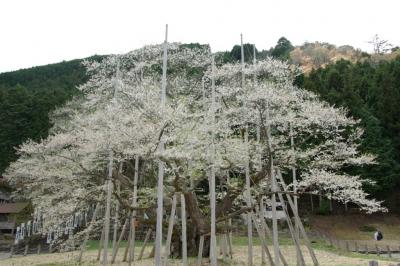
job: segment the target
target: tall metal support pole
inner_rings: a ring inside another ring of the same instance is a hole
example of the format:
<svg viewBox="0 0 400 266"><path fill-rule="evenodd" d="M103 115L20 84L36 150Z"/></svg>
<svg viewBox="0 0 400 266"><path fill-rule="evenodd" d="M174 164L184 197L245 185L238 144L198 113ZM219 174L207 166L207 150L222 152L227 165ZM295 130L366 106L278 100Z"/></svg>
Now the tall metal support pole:
<svg viewBox="0 0 400 266"><path fill-rule="evenodd" d="M273 191L272 198L272 216L273 236L274 251L275 259L275 266L279 266L280 264L279 250L278 231L277 219L276 208L276 195L277 189L276 178L274 170L272 168L271 172L272 184L272 193Z"/></svg>
<svg viewBox="0 0 400 266"><path fill-rule="evenodd" d="M297 220L301 234L309 251L311 257L315 266L319 265L319 264L313 249L312 250L311 242L309 239L302 223L295 208L293 201L290 195L286 193L286 196L288 200L288 202L291 208L295 218ZM282 177L280 171L278 171L278 175L284 192L288 192L285 182Z"/></svg>
<svg viewBox="0 0 400 266"><path fill-rule="evenodd" d="M256 59L256 48L254 43L253 46L253 64L255 67L257 62ZM253 80L254 86L256 85L257 77L255 72L254 71Z"/></svg>
<svg viewBox="0 0 400 266"><path fill-rule="evenodd" d="M248 129L246 124L245 131L245 141L247 148L247 153L245 171L246 194L246 201L247 207L251 207L251 203L250 180L249 160L248 141ZM246 265L252 266L253 264L253 243L252 234L253 236L252 227L252 221L251 212L250 210L247 214L247 218L248 240L248 264ZM244 62L244 53L243 40L243 36L241 33L241 65L242 75L241 84L243 90L245 85Z"/></svg>
<svg viewBox="0 0 400 266"><path fill-rule="evenodd" d="M273 193L271 197L272 216L273 238L275 266L279 266L280 264L279 250L278 229L277 221L276 206L276 197L277 187L276 178L274 170L273 158L272 151L272 141L270 121L269 106L268 104L266 109L267 128L267 132L268 144L270 155L269 157L270 161L270 173L272 184L272 193Z"/></svg>
<svg viewBox="0 0 400 266"><path fill-rule="evenodd" d="M210 197L211 219L211 225L210 248L210 262L211 266L217 266L217 258L216 235L216 204L215 181L215 170L214 166L215 158L214 132L212 129L211 144L211 156L210 161L211 165L210 174ZM211 77L212 85L212 97L211 110L212 114L211 118L212 122L212 125L215 125L216 100L215 83L215 68L214 55L212 55L212 73Z"/></svg>
<svg viewBox="0 0 400 266"><path fill-rule="evenodd" d="M252 217L252 213L250 210L248 213L247 211L247 215L248 247L248 264L246 265L253 265L253 238ZM252 206L251 200L250 181L249 160L249 154L246 155L248 155L246 159L245 179L246 185L246 203L249 208ZM248 148L248 130L246 125L245 136L245 142ZM247 153L249 153L248 151L247 149Z"/></svg>
<svg viewBox="0 0 400 266"><path fill-rule="evenodd" d="M114 230L113 234L112 251L113 256L116 251L117 247L117 242L118 228L119 220L119 213L120 205L119 207L119 202L117 199L116 203L114 219ZM116 181L117 185L117 191L118 197L120 194L120 185L119 180ZM119 173L122 173L123 164L121 162L119 168Z"/></svg>
<svg viewBox="0 0 400 266"><path fill-rule="evenodd" d="M162 261L162 230L163 208L163 190L164 168L164 164L160 159L158 167L158 173L157 196L157 211L156 232L155 255L155 265L157 266L161 265ZM167 57L168 35L168 25L166 25L164 46L163 53L163 66L162 71L161 94L161 108L162 112L164 112L166 97L166 83L167 61ZM163 136L161 138L159 146L159 151L162 152L164 151L164 145Z"/></svg>
<svg viewBox="0 0 400 266"><path fill-rule="evenodd" d="M108 247L110 227L110 218L111 200L111 196L113 188L112 176L113 168L113 152L110 144L109 153L108 175L107 182L107 188L106 209L104 227L104 238L103 249L104 247L102 266L106 266L108 262ZM119 63L119 59L117 65L116 78L114 82L113 104L116 104L115 101L116 96L120 79Z"/></svg>
<svg viewBox="0 0 400 266"><path fill-rule="evenodd" d="M185 197L183 193L182 192L180 196L181 200L181 213L182 231L182 266L186 266L188 265L187 256L187 241L186 222L186 210Z"/></svg>
<svg viewBox="0 0 400 266"><path fill-rule="evenodd" d="M259 172L262 168L261 156L261 152L259 149L257 152L258 160L258 164L257 169ZM266 253L263 247L261 245L261 258L262 264L265 264L266 263L266 259L265 257ZM261 139L260 132L260 127L261 126L257 125L256 132L256 137L257 143L260 143L260 137ZM254 43L253 46L253 66L255 67L257 62L256 59L256 48ZM256 88L257 78L257 76L255 72L254 71L253 80L253 84L254 88ZM263 213L264 208L263 204L263 200L261 198L260 204L260 208Z"/></svg>
<svg viewBox="0 0 400 266"><path fill-rule="evenodd" d="M132 210L132 215L130 221L131 230L130 239L129 244L130 242L129 250L128 265L131 265L131 262L134 261L135 243L136 233L135 229L136 219L136 210ZM134 176L133 185L134 185L133 192L132 205L133 207L137 207L137 187L139 171L139 155L136 155L135 158L134 172Z"/></svg>
<svg viewBox="0 0 400 266"><path fill-rule="evenodd" d="M229 218L228 223L229 231L227 235L228 236L228 240L229 254L230 258L232 259L233 254L232 241L233 238L232 233L232 220L233 219ZM227 172L227 182L229 186L230 184L230 180L229 169Z"/></svg>
<svg viewBox="0 0 400 266"><path fill-rule="evenodd" d="M104 230L103 257L102 266L106 266L108 262L108 245L109 241L110 223L110 218L111 200L111 196L113 188L112 178L113 162L113 153L110 148L109 157L108 171L107 190L106 211L105 216Z"/></svg>
<svg viewBox="0 0 400 266"><path fill-rule="evenodd" d="M293 185L293 191L296 195L297 191L297 185L296 170L295 165L292 165L292 169ZM290 136L291 148L293 155L293 160L295 160L295 156L294 154L295 150L294 145L294 140L292 124L290 124ZM298 196L294 196L294 202L296 210L297 213L298 211L298 204L297 202ZM297 225L296 227L298 227Z"/></svg>
<svg viewBox="0 0 400 266"><path fill-rule="evenodd" d="M295 159L295 155L294 140L292 124L290 123L289 125L290 129L290 133L289 131L290 137L291 148L293 155L292 175L293 181L292 179L293 187L293 191L296 195L297 191L297 180L296 176ZM294 233L299 240L299 226L297 221L295 218L295 224ZM301 262L302 257L300 253L301 251L297 249L296 248L297 262L299 265ZM298 213L298 196L293 196L294 201L294 205L297 213Z"/></svg>
<svg viewBox="0 0 400 266"><path fill-rule="evenodd" d="M166 266L168 262L168 259L170 255L170 249L172 238L173 228L175 219L175 215L177 202L177 195L175 194L174 193L173 197L171 209L171 213L170 213L168 229L165 250L164 266Z"/></svg>

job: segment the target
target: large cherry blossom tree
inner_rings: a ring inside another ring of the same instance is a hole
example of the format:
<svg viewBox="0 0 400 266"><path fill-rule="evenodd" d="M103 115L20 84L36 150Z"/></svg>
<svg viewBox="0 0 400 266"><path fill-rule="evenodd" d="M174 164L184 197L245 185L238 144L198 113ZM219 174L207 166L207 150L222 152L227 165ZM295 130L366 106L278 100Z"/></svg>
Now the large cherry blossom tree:
<svg viewBox="0 0 400 266"><path fill-rule="evenodd" d="M168 214L173 193L179 192L184 195L187 208L189 252L195 253L198 236L210 233L208 189L208 182L211 166L215 171L217 186L217 198L216 217L220 223L233 212L246 212L244 197L245 168L248 161L253 202L271 190L271 168L280 169L285 177L290 180L292 167L296 168L299 174L298 193L321 193L327 197L344 202L351 202L368 212L384 210L377 201L369 198L362 188L362 184L369 181L347 174L345 168L351 165L362 165L374 163L373 155L359 153L359 143L363 132L357 121L348 116L345 109L335 108L319 100L317 96L293 85L294 73L286 63L271 58L252 64L245 64L243 69L240 64L218 64L213 75L211 69L211 52L208 46L173 43L168 45L167 99L164 111L160 110L160 88L162 57L162 45L147 46L126 54L111 56L100 62L85 62L90 80L79 88L82 93L52 114L54 124L49 137L39 142L28 141L18 148L19 159L10 165L5 175L17 188L16 195L31 200L34 206L43 211L45 218L45 228L51 228L73 213L97 202L103 204L110 150L113 155L112 181L121 183L121 193L113 198L121 204L120 212L123 217L131 209L135 155L140 157L137 212L140 222L155 226L157 161L165 162L164 203ZM215 106L211 106L211 75L215 78ZM166 148L162 152L157 148L162 137ZM293 135L295 146L291 147L290 136ZM248 131L248 141L243 140ZM144 212L149 219L143 219Z"/></svg>

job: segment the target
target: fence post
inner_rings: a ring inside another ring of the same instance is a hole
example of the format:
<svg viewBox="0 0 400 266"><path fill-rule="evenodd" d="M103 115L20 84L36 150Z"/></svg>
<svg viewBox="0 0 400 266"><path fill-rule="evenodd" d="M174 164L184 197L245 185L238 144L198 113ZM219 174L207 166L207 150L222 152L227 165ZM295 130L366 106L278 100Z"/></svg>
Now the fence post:
<svg viewBox="0 0 400 266"><path fill-rule="evenodd" d="M37 249L37 254L40 254L41 250L41 245L39 242Z"/></svg>
<svg viewBox="0 0 400 266"><path fill-rule="evenodd" d="M368 254L369 252L368 248L368 244L365 244L365 254L369 255Z"/></svg>
<svg viewBox="0 0 400 266"><path fill-rule="evenodd" d="M376 250L377 255L380 256L380 250L377 244L375 244Z"/></svg>
<svg viewBox="0 0 400 266"><path fill-rule="evenodd" d="M355 252L359 252L358 244L355 240Z"/></svg>
<svg viewBox="0 0 400 266"><path fill-rule="evenodd" d="M369 261L369 266L378 266L378 262L376 261Z"/></svg>
<svg viewBox="0 0 400 266"><path fill-rule="evenodd" d="M50 242L49 247L49 253L52 253L52 244Z"/></svg>
<svg viewBox="0 0 400 266"><path fill-rule="evenodd" d="M347 253L348 252L350 252L349 246L349 242L347 240L345 243Z"/></svg>

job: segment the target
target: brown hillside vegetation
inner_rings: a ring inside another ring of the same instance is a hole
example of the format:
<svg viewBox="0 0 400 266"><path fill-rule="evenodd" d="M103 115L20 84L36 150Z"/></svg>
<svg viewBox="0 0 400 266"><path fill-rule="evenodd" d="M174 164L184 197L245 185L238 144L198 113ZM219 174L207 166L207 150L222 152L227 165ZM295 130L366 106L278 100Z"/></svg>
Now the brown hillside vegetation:
<svg viewBox="0 0 400 266"><path fill-rule="evenodd" d="M321 67L325 67L327 64L334 63L342 59L347 60L353 62L361 61L366 59L370 59L374 61L389 60L393 59L398 56L400 56L400 49L390 53L382 54L369 54L353 47L349 45L340 46L338 47L332 44L321 42L315 42L313 43L306 43L300 46L295 47L290 53L290 61L295 64L300 66L304 73L309 73L312 69L316 69Z"/></svg>

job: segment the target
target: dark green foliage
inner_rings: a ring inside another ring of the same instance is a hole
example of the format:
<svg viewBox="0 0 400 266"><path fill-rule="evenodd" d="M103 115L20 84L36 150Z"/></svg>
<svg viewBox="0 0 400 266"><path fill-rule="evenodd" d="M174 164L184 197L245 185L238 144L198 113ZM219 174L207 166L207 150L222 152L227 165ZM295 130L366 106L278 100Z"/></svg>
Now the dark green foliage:
<svg viewBox="0 0 400 266"><path fill-rule="evenodd" d="M290 60L290 53L294 48L290 41L284 37L281 37L278 41L275 47L271 47L269 50L265 50L259 51L256 48L256 58L259 60L265 59L266 57L271 56L283 60ZM222 64L229 63L240 62L241 58L241 45L235 45L230 52L228 51L224 52L220 52L216 54L216 60L217 64ZM246 63L250 63L253 62L254 55L253 48L253 44L247 43L243 45L244 53L244 58Z"/></svg>
<svg viewBox="0 0 400 266"><path fill-rule="evenodd" d="M290 41L284 37L281 37L278 41L275 47L271 49L270 54L274 57L283 60L288 60L290 57L290 53L294 48Z"/></svg>
<svg viewBox="0 0 400 266"><path fill-rule="evenodd" d="M378 185L366 187L368 191L381 198L385 198L387 192L400 186L400 107L400 57L395 60L376 63L369 60L353 64L342 59L335 64L312 71L309 76L301 76L296 79L297 84L317 93L325 100L336 106L348 107L351 116L361 119L361 125L365 130L362 142L362 151L377 154L379 164L361 168L349 168L344 170L354 174L358 174L376 181Z"/></svg>
<svg viewBox="0 0 400 266"><path fill-rule="evenodd" d="M0 74L0 175L12 160L16 160L15 148L28 139L38 140L47 137L48 131L51 126L48 114L57 106L59 106L78 92L76 86L86 81L86 72L81 60L74 60L65 62ZM100 60L102 56L96 56L89 58L92 60Z"/></svg>
<svg viewBox="0 0 400 266"><path fill-rule="evenodd" d="M217 64L221 64L239 62L241 61L241 46L239 45L235 45L230 52L228 51L224 52L220 52L216 54L216 62ZM244 55L244 59L246 63L250 63L253 62L254 54L254 44L253 44L245 43L247 44L243 44ZM258 58L258 52L256 48L256 58Z"/></svg>

